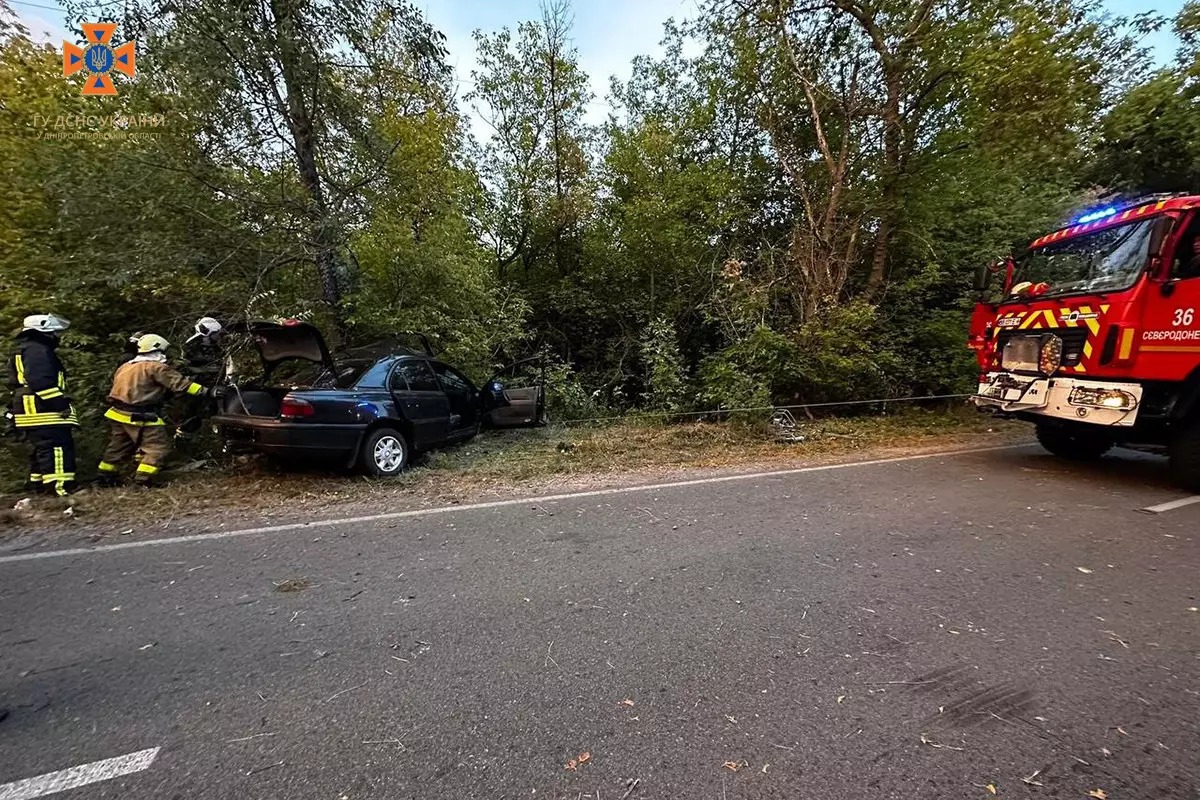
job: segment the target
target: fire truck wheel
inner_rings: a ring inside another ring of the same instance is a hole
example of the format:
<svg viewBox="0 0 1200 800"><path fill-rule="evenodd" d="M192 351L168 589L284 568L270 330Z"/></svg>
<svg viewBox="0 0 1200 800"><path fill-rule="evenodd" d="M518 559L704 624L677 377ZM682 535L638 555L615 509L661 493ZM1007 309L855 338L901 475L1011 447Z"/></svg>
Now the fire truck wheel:
<svg viewBox="0 0 1200 800"><path fill-rule="evenodd" d="M1079 428L1047 424L1040 424L1035 427L1039 443L1048 451L1057 456L1073 460L1085 461L1098 459L1108 452L1114 445L1114 439L1105 433Z"/></svg>
<svg viewBox="0 0 1200 800"><path fill-rule="evenodd" d="M1170 471L1174 479L1182 488L1200 494L1200 421L1196 421L1182 431L1168 447Z"/></svg>

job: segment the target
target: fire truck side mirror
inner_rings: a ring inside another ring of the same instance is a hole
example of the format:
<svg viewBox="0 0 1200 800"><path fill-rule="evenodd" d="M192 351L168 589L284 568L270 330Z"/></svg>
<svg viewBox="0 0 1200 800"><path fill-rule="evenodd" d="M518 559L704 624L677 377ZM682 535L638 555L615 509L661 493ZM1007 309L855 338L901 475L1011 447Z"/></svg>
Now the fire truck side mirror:
<svg viewBox="0 0 1200 800"><path fill-rule="evenodd" d="M991 280L992 270L988 264L980 264L975 273L973 287L976 291L983 292L989 288Z"/></svg>

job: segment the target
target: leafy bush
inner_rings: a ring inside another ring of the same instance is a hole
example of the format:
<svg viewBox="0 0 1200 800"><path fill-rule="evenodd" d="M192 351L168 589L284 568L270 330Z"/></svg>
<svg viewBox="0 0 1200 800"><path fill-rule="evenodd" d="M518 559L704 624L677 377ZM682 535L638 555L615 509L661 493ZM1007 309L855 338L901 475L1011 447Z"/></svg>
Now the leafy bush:
<svg viewBox="0 0 1200 800"><path fill-rule="evenodd" d="M674 327L669 320L661 317L649 324L641 339L641 355L646 371L647 390L644 397L644 403L648 408L665 411L679 411L686 405L687 378Z"/></svg>

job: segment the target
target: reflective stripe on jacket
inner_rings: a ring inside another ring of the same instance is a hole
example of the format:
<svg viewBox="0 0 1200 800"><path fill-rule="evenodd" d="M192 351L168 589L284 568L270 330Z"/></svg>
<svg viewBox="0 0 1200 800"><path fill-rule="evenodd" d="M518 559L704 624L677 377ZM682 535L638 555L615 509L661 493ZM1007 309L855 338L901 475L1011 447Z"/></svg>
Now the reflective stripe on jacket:
<svg viewBox="0 0 1200 800"><path fill-rule="evenodd" d="M13 390L12 411L16 427L33 427L51 425L78 425L78 420L66 394L66 371L56 353L57 339L35 331L23 331L17 338L17 348L8 365L8 385Z"/></svg>
<svg viewBox="0 0 1200 800"><path fill-rule="evenodd" d="M201 394L205 387L192 381L163 361L133 360L120 366L115 373L108 399L112 406L105 414L106 418L125 424L147 426L164 424L158 413L159 409L173 393Z"/></svg>

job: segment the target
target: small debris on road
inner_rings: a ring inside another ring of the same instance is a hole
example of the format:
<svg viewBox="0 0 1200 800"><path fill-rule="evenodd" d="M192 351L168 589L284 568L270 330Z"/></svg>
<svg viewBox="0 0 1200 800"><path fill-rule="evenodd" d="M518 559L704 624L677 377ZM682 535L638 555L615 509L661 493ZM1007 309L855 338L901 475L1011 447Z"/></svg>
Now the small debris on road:
<svg viewBox="0 0 1200 800"><path fill-rule="evenodd" d="M311 584L307 578L291 578L275 584L275 591L283 593L299 592L310 588Z"/></svg>
<svg viewBox="0 0 1200 800"><path fill-rule="evenodd" d="M341 690L330 696L330 697L323 701L323 705L344 694L367 686L367 682Z"/></svg>
<svg viewBox="0 0 1200 800"><path fill-rule="evenodd" d="M1110 641L1120 644L1123 648L1128 649L1130 644L1113 631L1107 630L1101 632L1108 634L1110 638Z"/></svg>
<svg viewBox="0 0 1200 800"><path fill-rule="evenodd" d="M583 764L591 760L590 752L584 751L576 758L572 758L564 765L564 769L570 771L574 771Z"/></svg>
<svg viewBox="0 0 1200 800"><path fill-rule="evenodd" d="M640 778L629 779L626 783L627 787L626 792L622 795L621 800L627 800L640 785Z"/></svg>
<svg viewBox="0 0 1200 800"><path fill-rule="evenodd" d="M620 702L623 705L632 707L636 704L631 698L627 698Z"/></svg>
<svg viewBox="0 0 1200 800"><path fill-rule="evenodd" d="M1093 574L1093 570L1081 566L1076 568L1078 572L1085 574Z"/></svg>
<svg viewBox="0 0 1200 800"><path fill-rule="evenodd" d="M284 765L284 760L279 762L252 769L246 772L246 776L250 776L270 769Z"/></svg>
<svg viewBox="0 0 1200 800"><path fill-rule="evenodd" d="M28 510L32 504L31 498L22 498L16 502L12 508L17 511L23 511Z"/></svg>
<svg viewBox="0 0 1200 800"><path fill-rule="evenodd" d="M226 740L226 743L235 743L248 741L259 738L272 737L277 735L277 732L270 732L268 733L263 733L237 738Z"/></svg>
<svg viewBox="0 0 1200 800"><path fill-rule="evenodd" d="M144 651L153 648L156 644L156 642L152 642L147 644L140 647L138 651Z"/></svg>
<svg viewBox="0 0 1200 800"><path fill-rule="evenodd" d="M960 752L965 751L965 748L960 747L956 747L935 742L927 737L923 732L920 736L920 742L936 749L945 749Z"/></svg>
<svg viewBox="0 0 1200 800"><path fill-rule="evenodd" d="M1028 785L1041 787L1045 784L1035 779L1042 773L1041 769L1034 771L1031 775L1022 778L1022 781Z"/></svg>
<svg viewBox="0 0 1200 800"><path fill-rule="evenodd" d="M1100 789L1094 789L1088 793L1088 797L1094 798L1097 800L1107 800L1107 794L1104 790Z"/></svg>
<svg viewBox="0 0 1200 800"><path fill-rule="evenodd" d="M722 767L736 773L738 771L742 768L750 766L749 762L745 760L739 761L725 761Z"/></svg>

